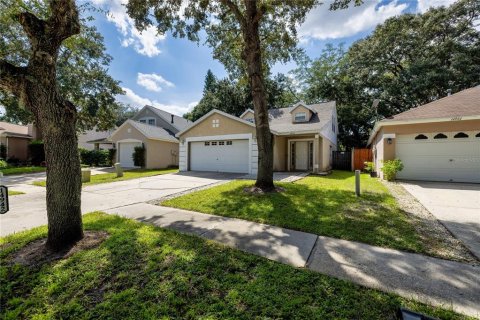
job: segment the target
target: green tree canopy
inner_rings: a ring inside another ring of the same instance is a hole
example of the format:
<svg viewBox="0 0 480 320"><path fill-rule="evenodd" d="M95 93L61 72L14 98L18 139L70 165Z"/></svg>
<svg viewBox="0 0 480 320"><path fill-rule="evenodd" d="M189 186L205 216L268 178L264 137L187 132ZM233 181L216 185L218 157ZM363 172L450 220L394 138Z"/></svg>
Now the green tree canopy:
<svg viewBox="0 0 480 320"><path fill-rule="evenodd" d="M377 119L387 117L445 96L450 88L454 93L480 84L480 34L478 30L480 3L475 0L461 0L447 8L443 7L432 9L423 14L406 14L389 19L377 27L371 35L355 43L346 51L341 47L328 46L317 59L305 62L295 73L303 89L308 103L323 100L336 100L339 116L339 141L345 147L364 146L369 136L369 131ZM372 109L372 104L375 99L380 99L378 110Z"/></svg>
<svg viewBox="0 0 480 320"><path fill-rule="evenodd" d="M115 99L115 95L123 93L118 81L114 80L108 73L108 66L112 59L106 52L103 37L91 23L93 19L90 13L95 9L85 3L79 8L80 14L81 32L63 42L58 55L57 66L57 81L62 95L77 107L78 117L77 125L80 130L96 127L101 130L110 128L115 125L117 109L121 106ZM6 0L0 2L0 58L5 59L17 66L26 66L31 55L28 38L20 24L16 23L15 18L20 12L28 11L43 19L50 15L50 8L47 1L41 0L26 1L22 0ZM3 118L8 121L26 123L33 121L33 114L24 108L12 94L0 88L0 104L7 109Z"/></svg>
<svg viewBox="0 0 480 320"><path fill-rule="evenodd" d="M217 109L236 116L241 115L247 108L254 109L251 93L251 89L246 81L235 81L228 78L218 80L209 69L206 76L202 99L191 111L183 116L191 121L195 121L213 109ZM293 90L290 78L282 74L277 74L274 78L266 78L267 103L269 108L287 107L298 101L294 91Z"/></svg>

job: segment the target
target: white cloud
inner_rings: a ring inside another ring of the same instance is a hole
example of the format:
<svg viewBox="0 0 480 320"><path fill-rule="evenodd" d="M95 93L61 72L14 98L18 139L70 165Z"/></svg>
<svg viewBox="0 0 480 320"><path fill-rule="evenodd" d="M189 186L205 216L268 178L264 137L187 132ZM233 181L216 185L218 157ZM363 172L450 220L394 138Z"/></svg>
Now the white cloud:
<svg viewBox="0 0 480 320"><path fill-rule="evenodd" d="M330 0L312 10L307 16L305 23L299 29L299 34L303 42L309 39L316 39L321 40L342 38L351 36L370 29L383 22L387 19L394 16L399 15L408 7L408 4L400 3L396 0L385 4L381 4L381 0L376 0L366 1L363 5L356 7L352 6L344 10L329 11L329 7L332 1Z"/></svg>
<svg viewBox="0 0 480 320"><path fill-rule="evenodd" d="M166 36L157 34L157 29L152 25L142 32L135 28L133 20L127 15L125 5L129 0L92 0L93 4L102 8L108 10L107 20L115 24L122 37L121 42L122 46L126 47L131 46L139 53L146 56L151 57L155 56L161 53L161 51L158 47L159 43L166 38Z"/></svg>
<svg viewBox="0 0 480 320"><path fill-rule="evenodd" d="M419 12L423 13L427 11L429 8L434 7L438 7L443 6L447 7L454 3L457 0L418 0L417 8Z"/></svg>
<svg viewBox="0 0 480 320"><path fill-rule="evenodd" d="M174 87L173 83L165 79L160 75L154 73L150 74L148 74L138 73L137 78L137 84L138 84L151 91L158 92L162 91L163 87Z"/></svg>
<svg viewBox="0 0 480 320"><path fill-rule="evenodd" d="M198 102L193 102L186 104L164 104L157 101L142 97L137 94L132 90L128 88L124 87L122 88L126 95L118 95L117 100L123 103L128 104L133 107L139 109L146 105L150 105L174 114L181 116L192 109Z"/></svg>

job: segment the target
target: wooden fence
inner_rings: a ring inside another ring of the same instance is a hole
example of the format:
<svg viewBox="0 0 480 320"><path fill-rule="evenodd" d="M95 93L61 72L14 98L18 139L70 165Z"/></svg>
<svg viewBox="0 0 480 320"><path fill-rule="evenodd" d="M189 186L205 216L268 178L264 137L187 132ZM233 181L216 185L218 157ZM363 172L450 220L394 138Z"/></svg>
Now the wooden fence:
<svg viewBox="0 0 480 320"><path fill-rule="evenodd" d="M354 148L352 152L352 170L363 170L364 168L364 163L367 162L371 162L373 158L372 155L372 150L370 149L358 149Z"/></svg>

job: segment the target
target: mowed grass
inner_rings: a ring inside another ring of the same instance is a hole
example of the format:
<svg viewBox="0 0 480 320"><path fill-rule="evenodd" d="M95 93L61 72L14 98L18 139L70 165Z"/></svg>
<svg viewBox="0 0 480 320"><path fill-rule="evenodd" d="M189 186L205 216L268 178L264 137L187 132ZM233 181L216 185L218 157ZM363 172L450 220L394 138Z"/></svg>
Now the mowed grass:
<svg viewBox="0 0 480 320"><path fill-rule="evenodd" d="M84 227L89 230L105 230L111 235L99 247L79 252L66 259L35 267L12 265L9 261L9 255L31 241L47 236L46 226L0 239L0 275L2 279L0 309L1 319L233 319L397 319L397 308L403 306L444 319L466 319L452 311L431 307L393 295L369 289L303 269L298 269L226 247L201 238L185 235L123 218L97 213L84 215Z"/></svg>
<svg viewBox="0 0 480 320"><path fill-rule="evenodd" d="M1 172L5 175L13 175L18 174L33 173L42 172L46 171L46 167L34 166L31 166L27 167L10 167L2 169L0 169L0 173Z"/></svg>
<svg viewBox="0 0 480 320"><path fill-rule="evenodd" d="M275 183L279 186L285 188L285 192L267 194L263 195L244 193L244 188L251 186L253 181L236 181L216 187L200 191L165 201L161 205L223 216L232 217L294 229L311 233L387 247L415 252L424 252L424 248L412 224L405 213L398 207L396 201L383 184L379 180L366 175L361 175L361 186L362 194L360 198L355 196L354 187L354 174L350 172L335 171L327 177L311 176L305 178L294 183Z"/></svg>
<svg viewBox="0 0 480 320"><path fill-rule="evenodd" d="M25 194L24 192L12 190L9 189L8 191L8 195L11 196L20 195Z"/></svg>
<svg viewBox="0 0 480 320"><path fill-rule="evenodd" d="M110 173L94 175L91 176L91 181L87 183L83 183L83 186L93 185L97 184L114 182L127 180L158 175L178 172L178 169L133 169L131 170L125 170L123 177L116 178L116 173ZM45 187L46 185L46 180L33 181L33 185Z"/></svg>

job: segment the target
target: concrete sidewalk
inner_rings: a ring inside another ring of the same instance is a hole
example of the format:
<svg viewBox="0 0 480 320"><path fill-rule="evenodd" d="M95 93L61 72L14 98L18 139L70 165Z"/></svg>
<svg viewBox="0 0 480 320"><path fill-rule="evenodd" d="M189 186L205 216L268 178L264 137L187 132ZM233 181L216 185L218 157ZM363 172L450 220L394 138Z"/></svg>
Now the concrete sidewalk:
<svg viewBox="0 0 480 320"><path fill-rule="evenodd" d="M480 267L370 245L326 237L242 220L211 215L142 203L138 203L108 210L107 212L206 238L248 252L276 261L298 267L304 267L318 272L354 282L361 285L400 295L407 298L412 298L435 306L450 307L458 312L477 317L480 316Z"/></svg>

